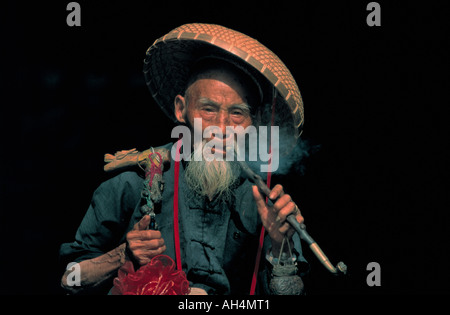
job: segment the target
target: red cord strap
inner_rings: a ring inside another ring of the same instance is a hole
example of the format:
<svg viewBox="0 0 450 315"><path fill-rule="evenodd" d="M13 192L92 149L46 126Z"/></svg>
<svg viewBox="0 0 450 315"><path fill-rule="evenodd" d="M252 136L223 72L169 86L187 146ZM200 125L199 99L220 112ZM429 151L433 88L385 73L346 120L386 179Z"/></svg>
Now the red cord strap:
<svg viewBox="0 0 450 315"><path fill-rule="evenodd" d="M176 255L176 262L178 270L182 270L181 259L180 245L179 228L178 207L179 177L180 155L181 141L183 140L179 139L177 144L176 157L174 167L174 198L173 202L174 214L174 239Z"/></svg>
<svg viewBox="0 0 450 315"><path fill-rule="evenodd" d="M265 230L264 226L262 226L260 234L258 247L256 256L254 269L251 286L250 291L250 295L254 295L255 293L256 286L259 267L264 240ZM269 164L268 169L266 184L270 188L271 177L272 153L272 145L271 147L272 136L270 140L269 152L270 160ZM275 125L274 124L275 111L276 99L276 91L274 87L273 94L272 108L271 119L271 126ZM268 199L266 196L266 204L268 203Z"/></svg>

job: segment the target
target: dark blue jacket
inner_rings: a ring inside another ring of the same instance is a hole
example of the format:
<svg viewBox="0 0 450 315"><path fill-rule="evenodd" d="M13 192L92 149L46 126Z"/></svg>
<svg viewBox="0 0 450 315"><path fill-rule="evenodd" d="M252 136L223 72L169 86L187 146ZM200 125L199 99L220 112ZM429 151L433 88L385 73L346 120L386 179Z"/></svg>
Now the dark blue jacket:
<svg viewBox="0 0 450 315"><path fill-rule="evenodd" d="M252 194L251 183L245 179L241 180L231 201L226 203L195 196L186 185L184 179L184 165L180 162L179 185L179 215L181 258L183 268L192 286L203 288L210 294L249 294L261 226L261 222ZM63 263L78 262L100 256L125 242L126 233L143 217L140 209L141 201L141 193L144 179L140 173L128 171L120 174L102 183L94 193L90 206L76 233L75 242L62 244L60 254ZM156 210L156 220L167 248L165 254L175 259L173 221L174 173L174 161L164 173L164 183L163 200ZM266 236L260 264L257 293L267 293L267 272L269 267L264 257L267 250L270 246L270 239ZM295 234L294 242L299 261L304 261L299 238ZM108 292L112 285L112 280L98 292Z"/></svg>

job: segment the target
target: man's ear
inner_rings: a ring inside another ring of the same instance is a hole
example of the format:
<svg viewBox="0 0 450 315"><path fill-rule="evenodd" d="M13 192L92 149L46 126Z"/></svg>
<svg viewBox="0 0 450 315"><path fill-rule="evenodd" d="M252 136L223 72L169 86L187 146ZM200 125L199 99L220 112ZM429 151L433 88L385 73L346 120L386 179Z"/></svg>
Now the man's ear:
<svg viewBox="0 0 450 315"><path fill-rule="evenodd" d="M175 98L174 103L174 111L176 119L181 123L186 123L185 117L187 108L185 99L183 96L179 95L178 94Z"/></svg>

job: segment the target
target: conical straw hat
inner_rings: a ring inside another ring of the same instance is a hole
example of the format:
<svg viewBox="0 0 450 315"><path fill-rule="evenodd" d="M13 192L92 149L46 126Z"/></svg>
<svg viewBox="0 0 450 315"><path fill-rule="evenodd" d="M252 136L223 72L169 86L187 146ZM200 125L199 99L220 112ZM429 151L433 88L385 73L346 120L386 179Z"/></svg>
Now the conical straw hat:
<svg viewBox="0 0 450 315"><path fill-rule="evenodd" d="M287 136L291 138L290 145L295 144L302 131L304 116L303 103L299 89L292 75L286 66L273 52L256 40L244 34L219 25L195 23L182 25L155 41L151 47L147 50L144 62L144 72L146 83L157 103L172 120L176 121L174 114L174 99L176 95L184 93L191 67L196 61L206 57L218 58L229 61L248 73L258 82L263 94L263 101L261 105L267 106L261 117L260 125L271 125L271 108L274 90L276 93L275 116L274 125L280 126L280 136Z"/></svg>

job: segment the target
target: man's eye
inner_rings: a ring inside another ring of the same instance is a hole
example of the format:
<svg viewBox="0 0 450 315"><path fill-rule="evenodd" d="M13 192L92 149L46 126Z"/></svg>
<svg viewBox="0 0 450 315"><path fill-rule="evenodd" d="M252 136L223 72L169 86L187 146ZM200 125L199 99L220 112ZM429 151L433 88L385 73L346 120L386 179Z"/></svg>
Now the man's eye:
<svg viewBox="0 0 450 315"><path fill-rule="evenodd" d="M235 115L242 115L244 114L240 111L232 111L232 113L230 114Z"/></svg>

